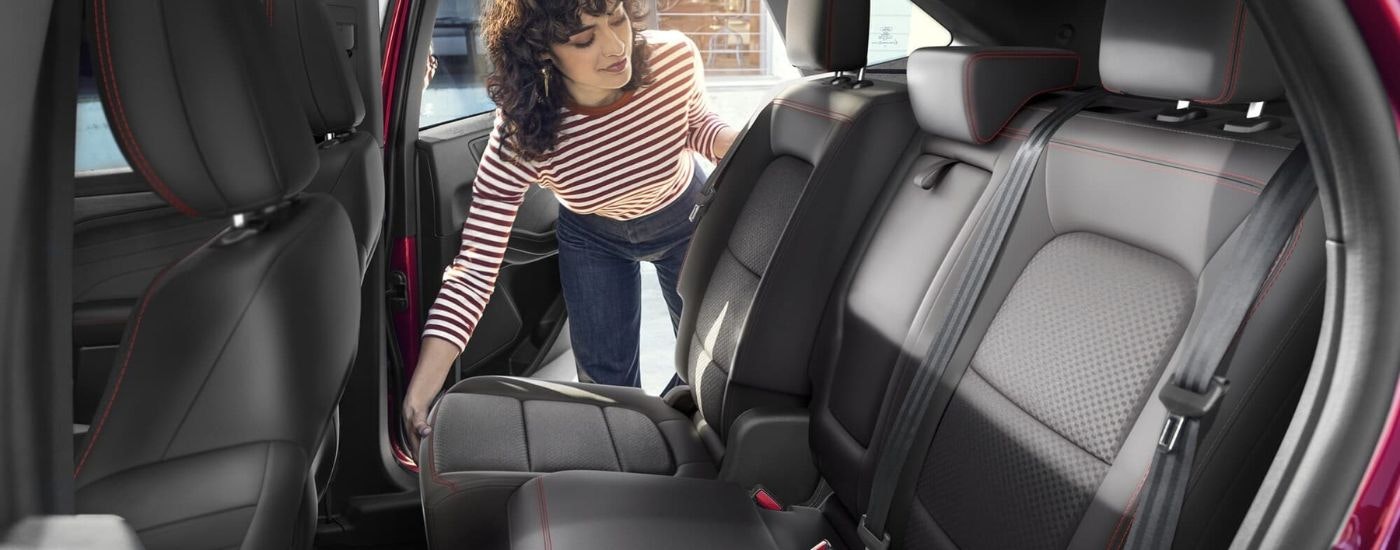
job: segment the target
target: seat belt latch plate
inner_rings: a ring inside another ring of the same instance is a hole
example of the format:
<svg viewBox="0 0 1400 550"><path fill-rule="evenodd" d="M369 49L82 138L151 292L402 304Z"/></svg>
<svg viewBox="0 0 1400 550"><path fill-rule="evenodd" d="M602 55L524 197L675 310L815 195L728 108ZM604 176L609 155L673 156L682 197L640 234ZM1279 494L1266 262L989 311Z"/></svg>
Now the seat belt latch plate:
<svg viewBox="0 0 1400 550"><path fill-rule="evenodd" d="M858 529L858 535L865 547L865 550L888 550L891 541L890 536L886 533L878 536L872 532L868 526L868 516L862 515Z"/></svg>
<svg viewBox="0 0 1400 550"><path fill-rule="evenodd" d="M1169 453L1175 450L1182 428L1188 420L1197 420L1215 409L1223 398L1229 385L1228 379L1215 375L1204 393L1197 393L1182 387L1175 383L1165 384L1159 393L1159 398L1169 414L1159 436L1158 447L1161 452Z"/></svg>

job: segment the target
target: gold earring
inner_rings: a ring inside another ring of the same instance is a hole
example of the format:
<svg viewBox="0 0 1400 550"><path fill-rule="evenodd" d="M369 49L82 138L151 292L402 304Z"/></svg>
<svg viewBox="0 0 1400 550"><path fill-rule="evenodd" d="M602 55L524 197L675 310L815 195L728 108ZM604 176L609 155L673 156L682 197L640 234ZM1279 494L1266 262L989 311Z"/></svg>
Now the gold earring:
<svg viewBox="0 0 1400 550"><path fill-rule="evenodd" d="M544 89L545 97L548 98L550 94L550 83L551 77L550 72L547 66L541 68L541 73L544 85Z"/></svg>

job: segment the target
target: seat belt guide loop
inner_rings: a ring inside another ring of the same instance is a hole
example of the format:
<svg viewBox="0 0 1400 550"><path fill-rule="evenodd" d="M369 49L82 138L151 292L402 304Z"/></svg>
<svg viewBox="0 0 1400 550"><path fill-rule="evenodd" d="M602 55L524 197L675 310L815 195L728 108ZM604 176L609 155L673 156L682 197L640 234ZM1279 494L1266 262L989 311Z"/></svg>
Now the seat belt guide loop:
<svg viewBox="0 0 1400 550"><path fill-rule="evenodd" d="M700 195L689 216L689 221L695 223L702 217L712 201L715 195L715 188L708 183L701 191Z"/></svg>
<svg viewBox="0 0 1400 550"><path fill-rule="evenodd" d="M1214 410L1222 399L1229 385L1228 380L1220 376L1216 376L1211 379L1205 393L1198 393L1182 387L1176 383L1165 384L1159 393L1159 398L1170 414L1191 418L1200 418Z"/></svg>
<svg viewBox="0 0 1400 550"><path fill-rule="evenodd" d="M872 532L868 526L868 515L862 515L858 529L858 535L865 547L865 550L888 550L891 540L887 532L877 536Z"/></svg>

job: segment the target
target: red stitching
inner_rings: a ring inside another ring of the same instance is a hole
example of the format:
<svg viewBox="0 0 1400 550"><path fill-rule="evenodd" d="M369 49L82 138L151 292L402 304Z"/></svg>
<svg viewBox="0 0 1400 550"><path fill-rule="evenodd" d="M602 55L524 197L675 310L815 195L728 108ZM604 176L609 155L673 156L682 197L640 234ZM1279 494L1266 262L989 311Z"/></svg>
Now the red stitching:
<svg viewBox="0 0 1400 550"><path fill-rule="evenodd" d="M1254 177L1229 171L1204 167L1177 160L1155 157L1149 154L1119 149L1109 146L1080 141L1062 137L1056 137L1052 141L1088 148L1094 148L1129 156L1139 157L1143 159L1167 163L1194 170L1212 173L1255 184L1261 188L1267 185L1265 181Z"/></svg>
<svg viewBox="0 0 1400 550"><path fill-rule="evenodd" d="M1115 525L1115 528L1108 541L1106 549L1111 550L1115 548L1121 549L1126 540L1135 519L1135 512L1140 493L1150 472L1150 466L1140 479L1139 483L1131 495L1119 520ZM1118 536L1122 529L1122 537Z"/></svg>
<svg viewBox="0 0 1400 550"><path fill-rule="evenodd" d="M546 499L546 495L543 486L543 477L537 479L537 491L539 502L539 509L541 516L541 528L543 537L544 547L547 550L552 550L552 539L550 534Z"/></svg>
<svg viewBox="0 0 1400 550"><path fill-rule="evenodd" d="M73 474L74 479L78 478L100 435L119 395L126 374L137 343L144 314L158 287L169 270L183 261L183 258L163 268L152 281L149 289L144 297L135 317L131 334L128 339L126 352L114 383L112 395L108 400L101 416L95 426Z"/></svg>
<svg viewBox="0 0 1400 550"><path fill-rule="evenodd" d="M275 0L265 0L266 13L266 17L269 24L272 24L273 18L273 4Z"/></svg>
<svg viewBox="0 0 1400 550"><path fill-rule="evenodd" d="M1262 304L1291 258L1300 240L1306 219L1300 218L1288 247L1284 252L1266 280L1263 288L1245 318L1246 324Z"/></svg>
<svg viewBox="0 0 1400 550"><path fill-rule="evenodd" d="M1251 194L1258 195L1260 190L1222 177L1218 174L1206 174L1173 166L1165 166L1149 162L1142 159L1133 159L1092 150L1067 144L1052 141L1051 146L1066 149L1084 154L1090 154L1113 160L1117 160L1126 162L1134 160L1145 163L1147 167L1162 170L1169 170L1182 175L1192 176L1208 180L1217 185Z"/></svg>
<svg viewBox="0 0 1400 550"><path fill-rule="evenodd" d="M965 113L973 140L979 144L988 143L1000 133L1030 100L1042 94L1070 88L1077 82L1080 68L1080 60L1078 54L1068 53L1030 52L981 52L972 55L964 66L963 80ZM977 62L986 59L1014 59L1017 58L1052 59L1073 59L1075 63L1075 76L1070 85L1053 87L1037 91L1025 97L990 136L983 138L977 126L975 103L976 95L972 93L972 69Z"/></svg>
<svg viewBox="0 0 1400 550"><path fill-rule="evenodd" d="M112 62L111 53L109 19L105 0L94 0L94 11L101 14L94 18L94 29L99 38L99 67L111 93L117 133L134 157L136 167L153 186L156 192L179 211L189 217L198 217L198 212L176 197L150 166L134 136L126 117Z"/></svg>
<svg viewBox="0 0 1400 550"><path fill-rule="evenodd" d="M427 447L429 450L425 459L427 468L432 479L440 485L448 487L453 494L459 491L455 483L445 478L440 475L436 466L434 447L435 432L430 431L427 437L429 439ZM420 443L420 452L422 452L423 447Z"/></svg>
<svg viewBox="0 0 1400 550"><path fill-rule="evenodd" d="M1240 70L1240 60L1243 47L1245 20L1245 6L1243 0L1239 0L1231 28L1233 33L1231 54L1223 76L1222 89L1219 95L1212 99L1202 99L1197 101L1207 104L1221 104L1226 103L1232 98L1236 91Z"/></svg>
<svg viewBox="0 0 1400 550"><path fill-rule="evenodd" d="M798 110L840 122L849 124L853 121L850 117L807 104L783 98L777 98L772 101L773 104L785 106Z"/></svg>

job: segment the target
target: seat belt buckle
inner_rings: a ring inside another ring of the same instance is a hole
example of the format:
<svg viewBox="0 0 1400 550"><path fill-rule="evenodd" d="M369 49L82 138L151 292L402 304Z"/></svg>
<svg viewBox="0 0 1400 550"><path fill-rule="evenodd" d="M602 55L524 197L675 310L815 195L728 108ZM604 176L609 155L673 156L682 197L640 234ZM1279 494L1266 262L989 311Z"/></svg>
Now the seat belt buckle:
<svg viewBox="0 0 1400 550"><path fill-rule="evenodd" d="M858 535L866 550L887 550L891 541L890 536L886 533L879 535L874 534L868 526L868 515L862 515L858 528Z"/></svg>
<svg viewBox="0 0 1400 550"><path fill-rule="evenodd" d="M823 539L809 550L835 550L831 543L827 539Z"/></svg>
<svg viewBox="0 0 1400 550"><path fill-rule="evenodd" d="M759 507L767 510L776 511L785 511L788 509L779 501L764 487L761 484L756 486L750 493L751 500Z"/></svg>
<svg viewBox="0 0 1400 550"><path fill-rule="evenodd" d="M1168 412L1168 416L1159 437L1158 450L1164 453L1169 453L1175 450L1183 427L1188 420L1196 420L1213 411L1223 398L1229 385L1228 380L1221 376L1214 376L1205 393L1197 393L1182 387L1175 383L1169 383L1163 386L1158 397Z"/></svg>

